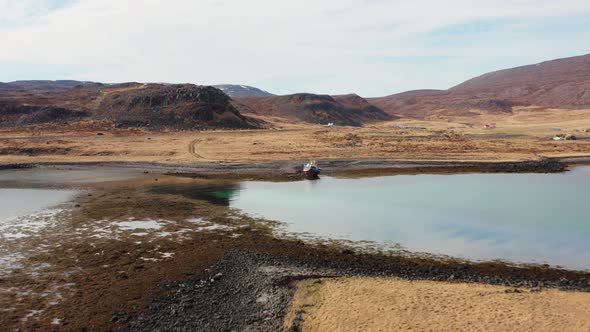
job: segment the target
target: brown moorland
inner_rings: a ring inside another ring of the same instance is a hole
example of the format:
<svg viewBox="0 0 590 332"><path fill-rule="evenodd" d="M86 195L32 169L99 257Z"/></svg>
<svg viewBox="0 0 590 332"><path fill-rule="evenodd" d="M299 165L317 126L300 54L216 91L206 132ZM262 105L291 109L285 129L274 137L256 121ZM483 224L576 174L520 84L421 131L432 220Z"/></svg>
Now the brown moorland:
<svg viewBox="0 0 590 332"><path fill-rule="evenodd" d="M468 80L448 90L421 90L405 92L384 97L374 98L368 98L369 102L392 115L420 118L426 117L434 111L444 110L460 116L469 115L472 108L497 113L509 113L514 106L537 106L549 108L576 109L590 109L590 55L584 55L575 57L554 60L531 65L496 71Z"/></svg>

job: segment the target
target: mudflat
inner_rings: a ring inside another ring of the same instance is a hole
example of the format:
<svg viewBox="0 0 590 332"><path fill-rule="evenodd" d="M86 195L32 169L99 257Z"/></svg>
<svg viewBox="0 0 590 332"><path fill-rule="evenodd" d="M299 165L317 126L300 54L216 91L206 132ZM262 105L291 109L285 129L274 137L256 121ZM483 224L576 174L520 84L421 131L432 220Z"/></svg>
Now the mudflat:
<svg viewBox="0 0 590 332"><path fill-rule="evenodd" d="M286 323L288 327L294 325L302 331L516 331L588 331L590 327L590 293L553 290L523 289L479 284L405 280L389 278L353 278L307 280L299 284Z"/></svg>

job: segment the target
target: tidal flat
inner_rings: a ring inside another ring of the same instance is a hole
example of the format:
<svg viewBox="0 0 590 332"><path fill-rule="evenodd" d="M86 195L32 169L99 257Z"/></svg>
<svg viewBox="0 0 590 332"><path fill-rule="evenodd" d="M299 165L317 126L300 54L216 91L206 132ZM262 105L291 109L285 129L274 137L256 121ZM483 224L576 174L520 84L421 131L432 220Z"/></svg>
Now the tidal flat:
<svg viewBox="0 0 590 332"><path fill-rule="evenodd" d="M309 279L355 276L394 277L412 280L459 281L528 288L554 288L583 291L590 291L590 275L582 271L567 270L541 265L522 265L494 261L474 262L457 258L403 250L392 250L357 241L298 236L297 232L278 234L277 230L284 229L284 221L250 215L234 205L236 194L249 185L242 181L253 178L249 173L229 179L215 175L203 176L191 174L161 174L148 167L119 170L89 167L75 170L94 175L92 181L83 181L73 172L74 180L66 175L75 168L56 166L17 170L1 178L0 191L13 198L13 190L49 190L51 201L15 217L4 217L3 226L11 218L40 218L44 220L40 227L21 232L27 236L1 237L2 259L12 264L0 278L1 325L13 329L107 330L112 329L145 331L174 326L205 330L236 329L270 330L283 328L297 282ZM99 176L102 171L116 176ZM306 182L288 182L296 186Z"/></svg>

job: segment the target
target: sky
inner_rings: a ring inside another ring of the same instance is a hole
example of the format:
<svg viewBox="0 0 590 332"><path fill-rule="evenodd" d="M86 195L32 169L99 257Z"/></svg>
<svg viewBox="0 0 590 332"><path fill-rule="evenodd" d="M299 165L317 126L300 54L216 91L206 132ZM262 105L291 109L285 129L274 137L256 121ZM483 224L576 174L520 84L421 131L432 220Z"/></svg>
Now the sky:
<svg viewBox="0 0 590 332"><path fill-rule="evenodd" d="M28 79L70 79L107 82L156 82L210 84L240 84L251 85L278 94L305 92L329 94L356 93L364 97L382 96L414 89L447 89L467 79L492 71L554 59L590 53L590 1L586 0L447 0L160 0L0 0L0 82Z"/></svg>

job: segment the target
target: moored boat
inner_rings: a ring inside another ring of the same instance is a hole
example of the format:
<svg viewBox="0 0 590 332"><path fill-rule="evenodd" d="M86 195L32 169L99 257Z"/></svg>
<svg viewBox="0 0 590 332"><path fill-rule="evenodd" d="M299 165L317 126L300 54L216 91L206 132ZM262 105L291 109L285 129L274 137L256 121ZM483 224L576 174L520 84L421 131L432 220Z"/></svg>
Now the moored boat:
<svg viewBox="0 0 590 332"><path fill-rule="evenodd" d="M306 176L311 178L315 178L320 174L321 170L318 166L317 166L315 161L310 161L309 163L305 164L303 168L303 172Z"/></svg>

